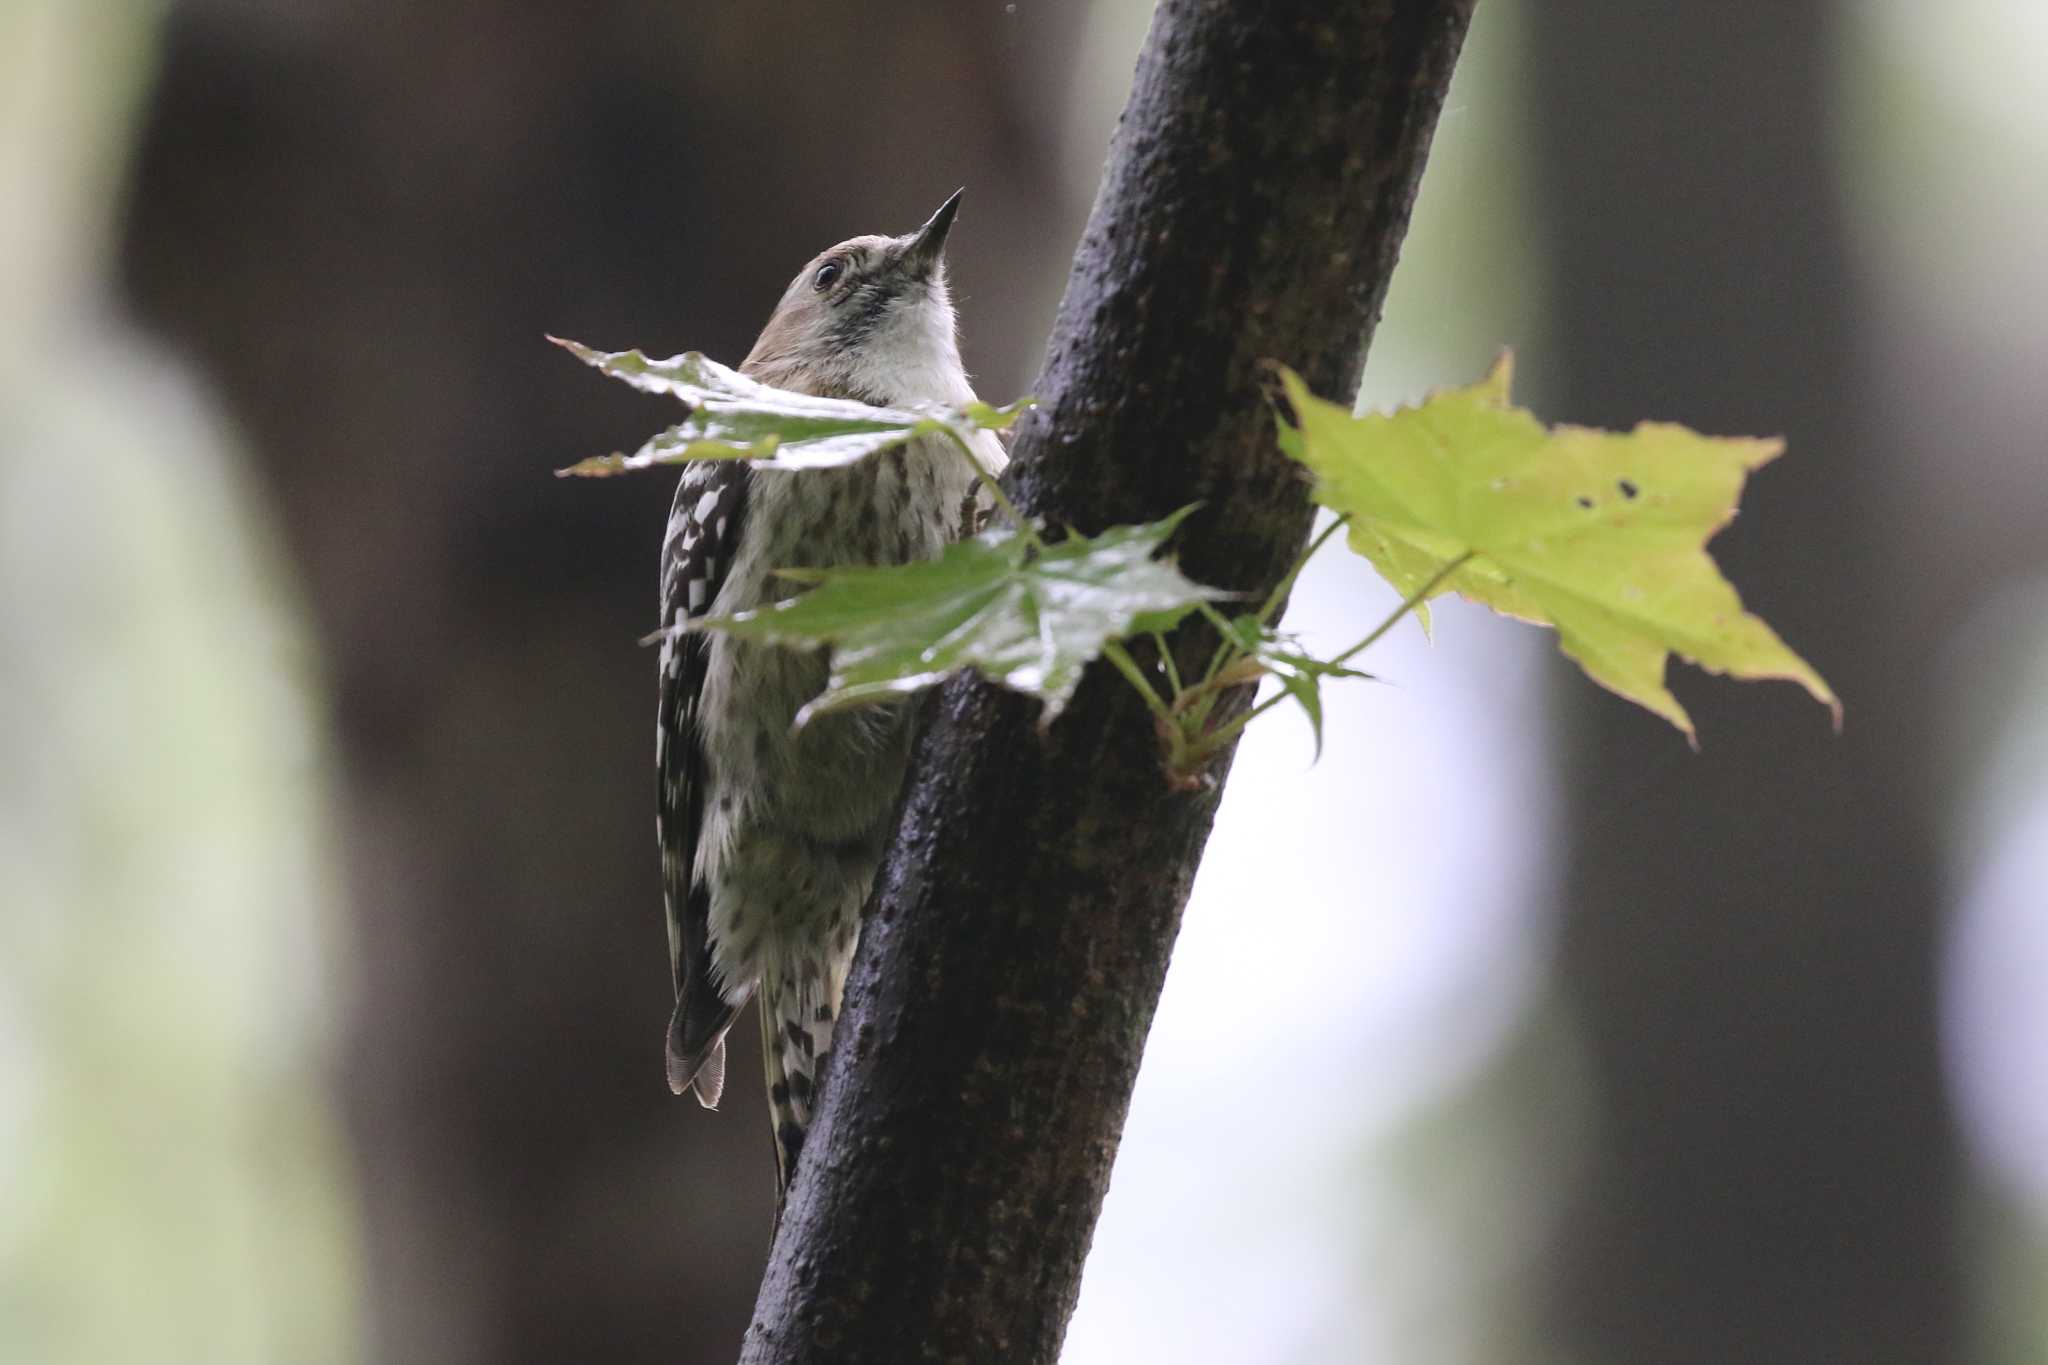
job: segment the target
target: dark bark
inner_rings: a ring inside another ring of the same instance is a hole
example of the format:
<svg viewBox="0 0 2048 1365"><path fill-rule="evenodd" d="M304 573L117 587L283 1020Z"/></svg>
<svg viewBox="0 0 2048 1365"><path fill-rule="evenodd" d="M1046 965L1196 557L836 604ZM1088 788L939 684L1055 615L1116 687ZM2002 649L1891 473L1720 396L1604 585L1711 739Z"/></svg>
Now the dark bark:
<svg viewBox="0 0 2048 1365"><path fill-rule="evenodd" d="M1572 807L1562 978L1581 1022L1605 1139L1554 1263L1553 1317L1574 1359L1683 1365L1744 1361L1924 1362L1959 1359L1957 1278L1950 1222L1957 1179L1935 1048L1936 885L1925 765L1931 744L1930 659L1912 600L1940 552L1909 526L1885 524L1887 465L1856 393L1854 285L1831 158L1837 8L1805 0L1694 6L1555 0L1533 15L1540 160L1532 181L1548 199L1557 257L1553 357L1564 381L1547 400L1559 417L1621 426L1649 414L1724 432L1785 431L1790 453L1757 478L1746 513L1714 546L1755 607L1836 684L1849 710L1839 739L1792 688L1738 689L1679 672L1704 752L1678 756L1661 728L1587 688L1573 687Z"/></svg>
<svg viewBox="0 0 2048 1365"><path fill-rule="evenodd" d="M1146 707L1120 677L1096 668L1060 722L1041 734L1033 705L971 679L949 684L936 701L856 964L818 1119L796 1179L742 1359L749 1362L1054 1361L1064 1334L1186 894L1216 807L1216 794L1168 791ZM1152 518L1199 499L1207 509L1182 534L1182 561L1197 579L1245 589L1270 588L1300 549L1311 514L1302 481L1275 448L1260 388L1262 359L1288 361L1321 393L1352 393L1403 232L1438 110L1470 15L1471 0L1389 0L1351 5L1174 0L1159 7L1036 390L1045 403L1020 436L1014 484L1027 511L1083 530Z"/></svg>

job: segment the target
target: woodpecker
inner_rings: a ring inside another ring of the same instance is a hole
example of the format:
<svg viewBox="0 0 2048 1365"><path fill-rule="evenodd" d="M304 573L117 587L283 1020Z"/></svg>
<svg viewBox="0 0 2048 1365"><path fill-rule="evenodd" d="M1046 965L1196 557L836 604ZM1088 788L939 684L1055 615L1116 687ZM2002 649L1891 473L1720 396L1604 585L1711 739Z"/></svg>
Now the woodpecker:
<svg viewBox="0 0 2048 1365"><path fill-rule="evenodd" d="M778 1208L799 1157L860 926L908 762L910 714L902 704L826 715L793 730L795 713L826 686L824 654L744 642L719 633L668 633L659 658L657 826L676 1002L666 1044L669 1087L715 1109L724 1086L726 1033L750 997L758 1000L777 1161ZM976 474L944 437L926 437L842 468L791 472L716 460L685 465L667 525L660 574L662 626L764 607L802 590L778 569L890 564L935 557L971 518ZM960 357L942 253L962 196L957 191L914 233L851 238L814 257L791 281L740 370L785 390L893 406L967 403L975 397ZM993 433L978 432L971 443L985 469L1000 473L1006 457Z"/></svg>

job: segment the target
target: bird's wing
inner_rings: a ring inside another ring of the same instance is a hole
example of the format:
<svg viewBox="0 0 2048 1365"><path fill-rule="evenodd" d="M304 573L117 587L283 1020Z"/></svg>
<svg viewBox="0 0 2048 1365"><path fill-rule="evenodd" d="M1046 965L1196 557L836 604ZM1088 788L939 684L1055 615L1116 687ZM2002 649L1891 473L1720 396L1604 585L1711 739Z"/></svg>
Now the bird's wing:
<svg viewBox="0 0 2048 1365"><path fill-rule="evenodd" d="M695 633L664 636L660 659L660 710L657 729L657 817L672 968L677 1001L667 1040L667 1077L676 1094L692 1086L705 1107L715 1107L723 1084L724 1038L737 1008L722 997L712 977L708 889L693 878L708 770L698 713L711 647L711 637ZM679 482L665 536L661 572L661 625L666 630L708 611L728 573L748 494L751 470L741 461L714 461L688 465Z"/></svg>

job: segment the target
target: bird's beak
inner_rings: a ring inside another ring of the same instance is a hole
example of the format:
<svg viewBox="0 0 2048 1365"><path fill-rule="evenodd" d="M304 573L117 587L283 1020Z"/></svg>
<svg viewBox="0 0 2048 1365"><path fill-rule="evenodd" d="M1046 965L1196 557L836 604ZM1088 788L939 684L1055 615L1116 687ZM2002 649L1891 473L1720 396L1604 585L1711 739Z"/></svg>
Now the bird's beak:
<svg viewBox="0 0 2048 1365"><path fill-rule="evenodd" d="M948 235L964 193L964 186L946 200L924 225L910 237L904 251L904 263L921 274L928 273L941 257Z"/></svg>

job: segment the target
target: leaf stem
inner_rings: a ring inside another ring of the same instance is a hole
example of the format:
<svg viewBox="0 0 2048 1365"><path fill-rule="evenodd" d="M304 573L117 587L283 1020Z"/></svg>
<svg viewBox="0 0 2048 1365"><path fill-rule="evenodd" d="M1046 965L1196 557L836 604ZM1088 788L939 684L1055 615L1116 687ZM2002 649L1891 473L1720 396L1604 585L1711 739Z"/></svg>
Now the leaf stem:
<svg viewBox="0 0 2048 1365"><path fill-rule="evenodd" d="M1172 725L1174 721L1172 712L1120 641L1112 639L1104 643L1103 654L1142 695L1148 707L1163 724Z"/></svg>
<svg viewBox="0 0 2048 1365"><path fill-rule="evenodd" d="M1184 690L1184 684L1179 672L1177 663L1164 633L1156 630L1150 633L1169 684L1176 699Z"/></svg>
<svg viewBox="0 0 2048 1365"><path fill-rule="evenodd" d="M1210 686L1226 665L1232 654L1240 651L1234 640L1234 629L1228 621L1207 602L1199 604L1204 614L1219 634L1219 641L1197 690Z"/></svg>
<svg viewBox="0 0 2048 1365"><path fill-rule="evenodd" d="M1283 690L1273 694L1215 731L1201 736L1193 746L1200 757L1205 757L1241 731L1252 721L1286 699L1289 694Z"/></svg>
<svg viewBox="0 0 2048 1365"><path fill-rule="evenodd" d="M1217 610L1210 601L1204 600L1197 603L1197 607L1218 631L1224 633L1226 643L1232 643L1234 639L1234 625Z"/></svg>
<svg viewBox="0 0 2048 1365"><path fill-rule="evenodd" d="M1349 519L1348 515L1338 514L1309 543L1260 608L1257 619L1264 624L1271 624L1273 615L1297 581L1308 562ZM1210 609L1208 614L1223 636L1203 678L1203 685L1211 683L1227 664L1232 653L1239 652L1219 614Z"/></svg>
<svg viewBox="0 0 2048 1365"><path fill-rule="evenodd" d="M1434 592L1442 584L1474 557L1475 552L1468 550L1442 567L1414 593L1407 598L1360 642L1328 662L1332 665L1341 665L1379 640ZM1190 762L1198 763L1241 732L1250 722L1287 698L1288 693L1282 689L1212 732L1203 733L1185 743Z"/></svg>
<svg viewBox="0 0 2048 1365"><path fill-rule="evenodd" d="M1191 737L1200 733L1222 689L1218 681L1222 668L1232 656L1243 657L1248 653L1235 643L1233 624L1205 600L1195 605L1222 637L1219 660L1212 660L1210 672L1191 688L1180 680L1176 671L1173 676L1174 692L1170 707L1184 736Z"/></svg>
<svg viewBox="0 0 2048 1365"><path fill-rule="evenodd" d="M1337 531L1348 525L1349 517L1345 514L1337 514L1314 538L1298 558L1288 573L1274 589L1260 609L1259 618L1262 622L1268 622L1295 584L1306 565Z"/></svg>
<svg viewBox="0 0 2048 1365"><path fill-rule="evenodd" d="M1398 607L1361 641L1329 661L1333 665L1341 665L1375 643L1392 629L1408 614L1425 601L1443 583L1475 557L1476 551L1469 550L1448 562Z"/></svg>

